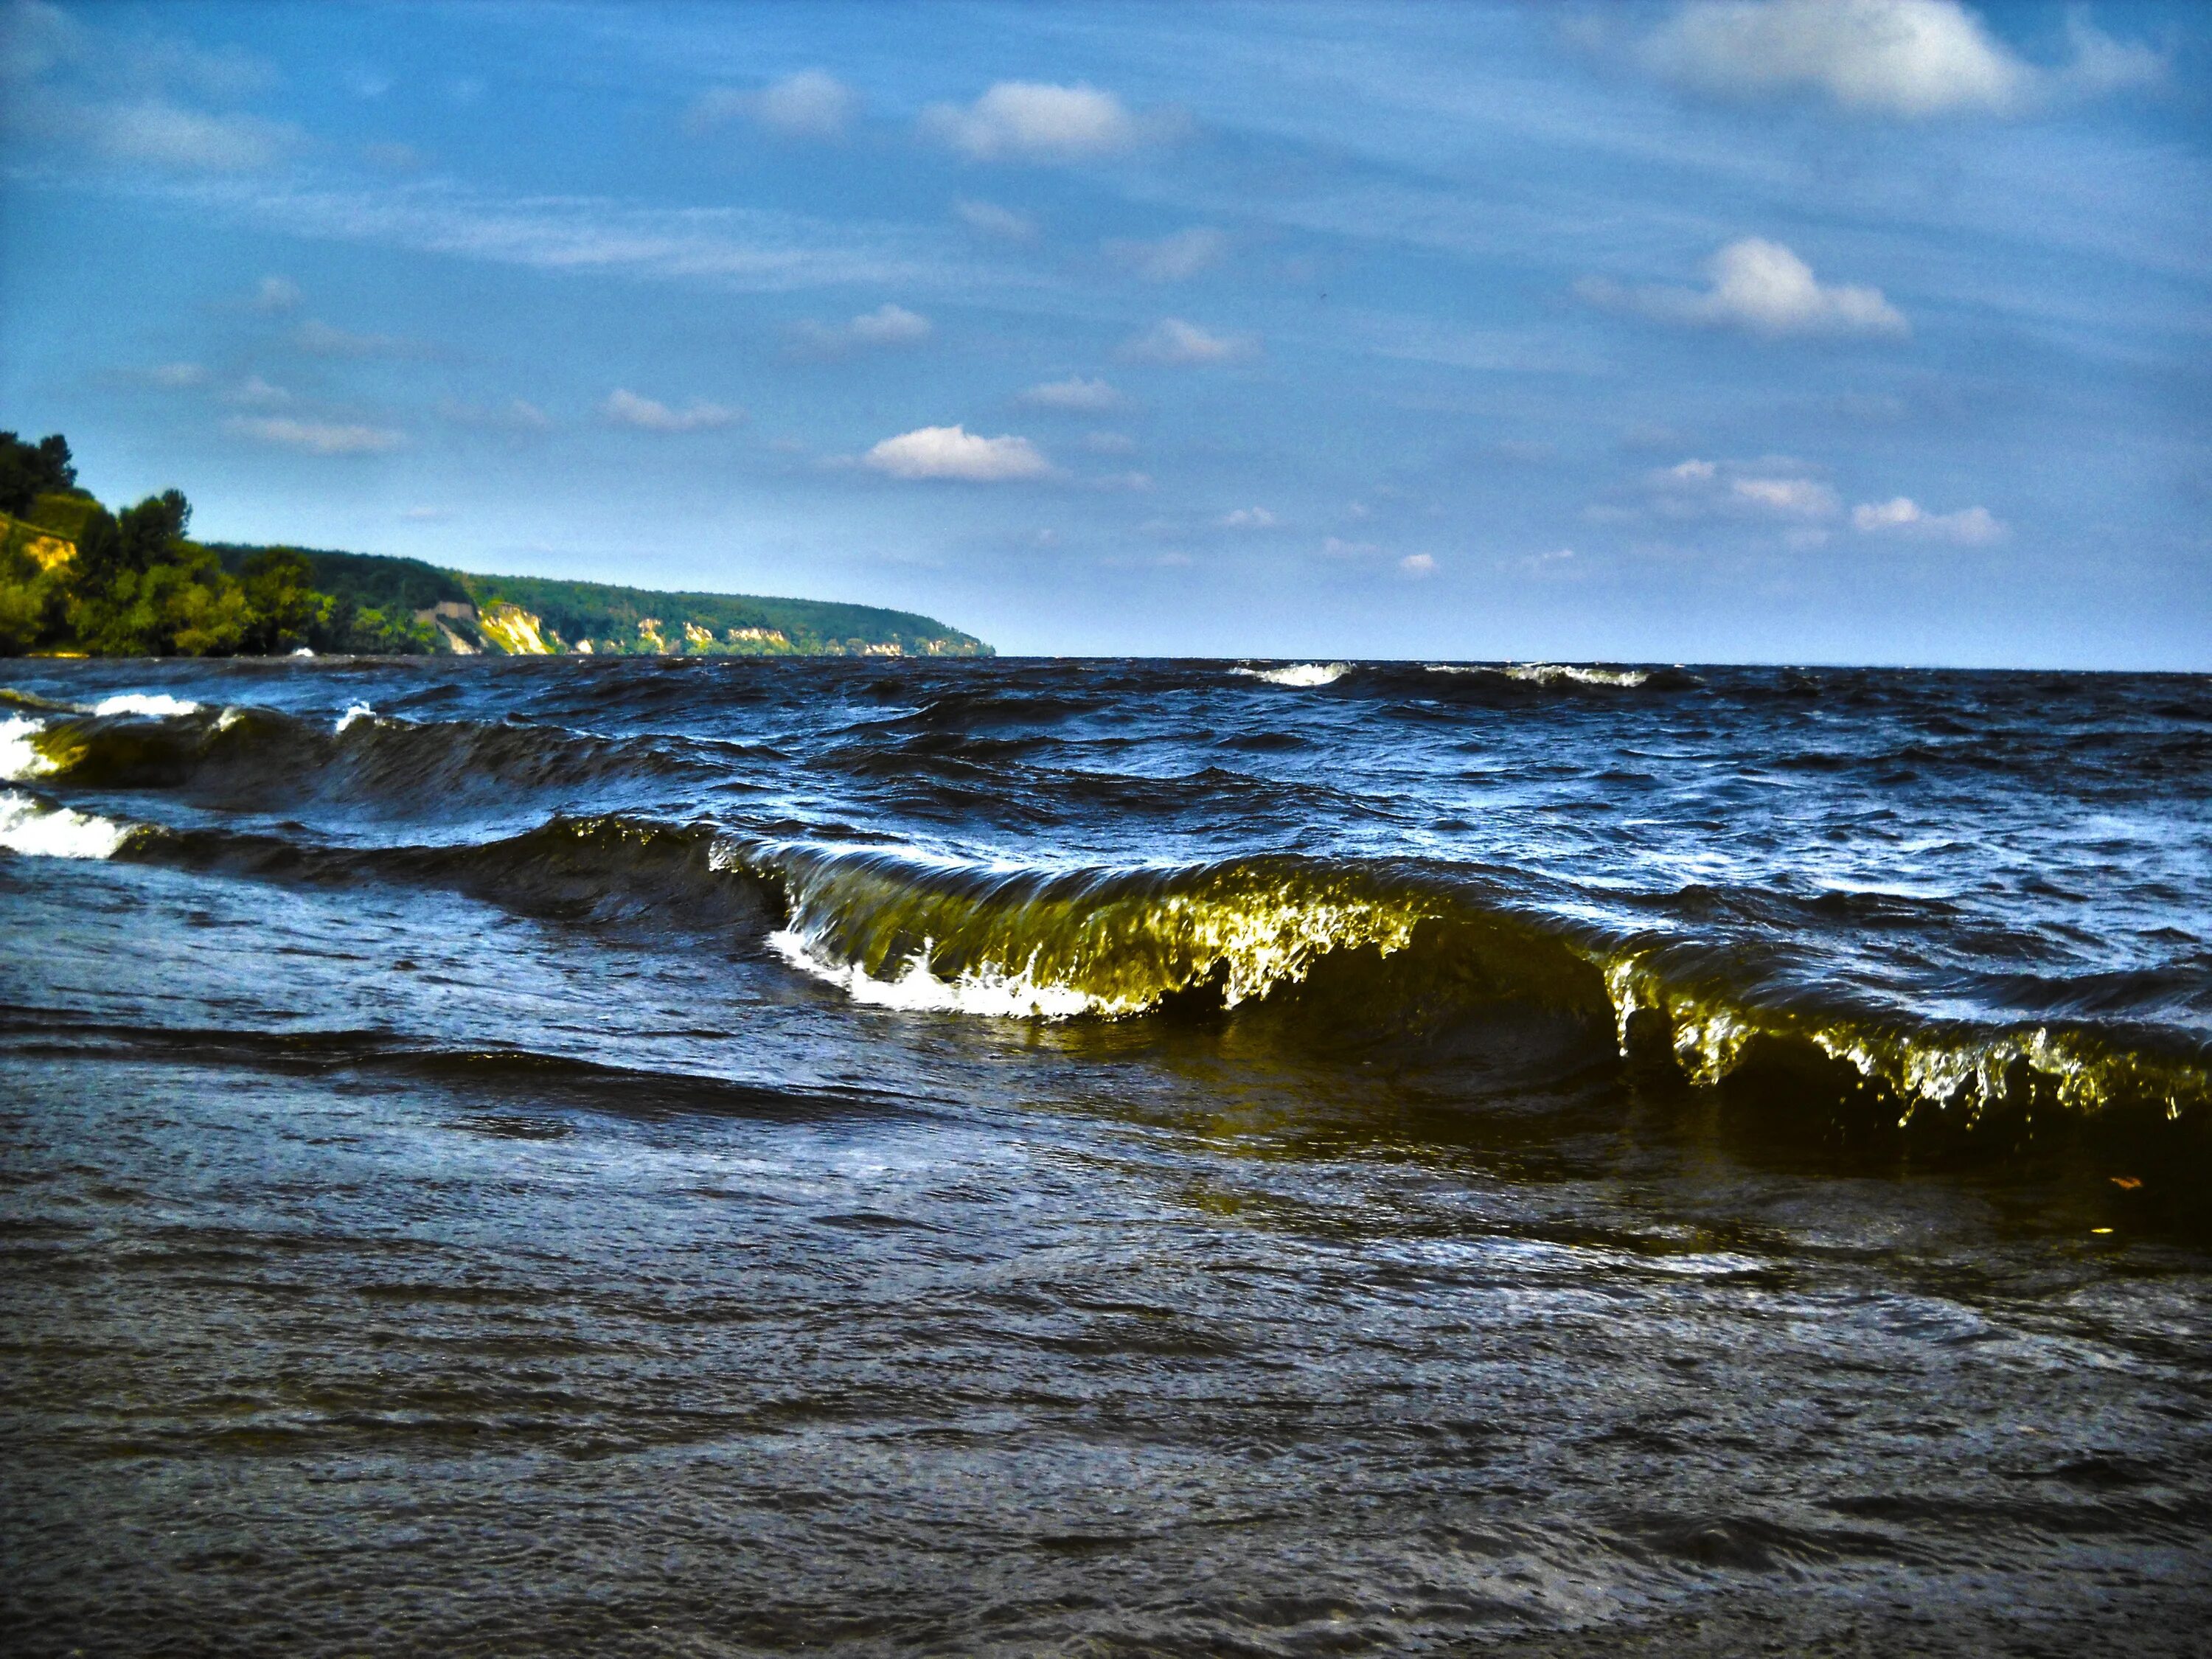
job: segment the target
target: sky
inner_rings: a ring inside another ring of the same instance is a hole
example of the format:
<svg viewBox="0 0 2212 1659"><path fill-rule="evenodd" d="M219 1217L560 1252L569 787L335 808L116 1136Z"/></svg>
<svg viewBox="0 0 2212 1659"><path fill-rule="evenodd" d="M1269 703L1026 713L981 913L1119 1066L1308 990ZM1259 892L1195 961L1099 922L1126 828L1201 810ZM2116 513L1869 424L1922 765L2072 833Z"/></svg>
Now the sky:
<svg viewBox="0 0 2212 1659"><path fill-rule="evenodd" d="M69 436L86 486L112 503L175 485L194 501L196 537L410 555L465 569L846 600L920 611L1015 653L2212 668L2212 9L2118 3L1966 7L1949 0L1700 0L1643 5L64 5L0 0L0 427Z"/></svg>

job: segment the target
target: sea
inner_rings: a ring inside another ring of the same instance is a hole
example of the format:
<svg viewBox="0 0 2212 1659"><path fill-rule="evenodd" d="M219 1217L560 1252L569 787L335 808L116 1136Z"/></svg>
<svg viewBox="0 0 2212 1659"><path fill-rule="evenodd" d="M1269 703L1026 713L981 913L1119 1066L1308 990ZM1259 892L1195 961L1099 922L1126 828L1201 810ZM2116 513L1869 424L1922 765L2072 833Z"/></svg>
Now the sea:
<svg viewBox="0 0 2212 1659"><path fill-rule="evenodd" d="M483 659L6 662L0 673L0 1644L10 1655L2202 1655L2212 1615L2212 677L1450 661Z"/></svg>

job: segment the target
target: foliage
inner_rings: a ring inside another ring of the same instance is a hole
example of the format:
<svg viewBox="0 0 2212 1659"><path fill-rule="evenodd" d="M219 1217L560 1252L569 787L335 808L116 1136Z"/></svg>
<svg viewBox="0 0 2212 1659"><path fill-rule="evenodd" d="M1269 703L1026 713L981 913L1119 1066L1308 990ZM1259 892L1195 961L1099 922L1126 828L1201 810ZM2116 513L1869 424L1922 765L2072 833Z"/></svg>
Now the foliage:
<svg viewBox="0 0 2212 1659"><path fill-rule="evenodd" d="M67 441L57 434L32 444L0 432L0 657L35 652L128 655L272 654L307 648L322 654L424 654L446 647L446 638L495 650L535 649L538 629L554 651L587 647L598 654L826 654L990 655L990 647L923 616L863 606L726 594L664 592L599 583L465 574L410 559L308 550L198 544L187 538L191 507L174 489L112 514L79 489Z"/></svg>
<svg viewBox="0 0 2212 1659"><path fill-rule="evenodd" d="M21 441L14 432L0 432L0 512L20 517L41 495L68 493L75 489L76 471L68 444L60 434L51 434L33 444Z"/></svg>
<svg viewBox="0 0 2212 1659"><path fill-rule="evenodd" d="M480 608L507 602L533 614L571 647L588 640L599 654L860 654L871 647L896 646L904 654L988 655L991 647L925 616L872 607L810 600L642 589L589 581L463 574L468 595ZM712 637L706 644L686 634L686 625Z"/></svg>

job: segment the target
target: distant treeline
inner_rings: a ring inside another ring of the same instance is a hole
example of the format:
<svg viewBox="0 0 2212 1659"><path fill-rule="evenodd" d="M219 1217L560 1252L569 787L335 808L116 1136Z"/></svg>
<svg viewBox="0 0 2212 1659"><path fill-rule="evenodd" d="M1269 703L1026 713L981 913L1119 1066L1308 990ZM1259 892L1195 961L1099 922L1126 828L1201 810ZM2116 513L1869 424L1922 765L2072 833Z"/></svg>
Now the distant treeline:
<svg viewBox="0 0 2212 1659"><path fill-rule="evenodd" d="M673 593L592 582L477 575L398 557L278 547L204 544L187 539L191 504L173 489L112 514L78 485L69 444L58 434L31 443L0 432L0 656L27 653L172 656L287 653L421 654L461 652L671 655L775 654L992 655L990 646L921 615L817 601L696 592Z"/></svg>
<svg viewBox="0 0 2212 1659"><path fill-rule="evenodd" d="M40 652L150 656L265 654L298 650L379 653L433 650L431 629L313 586L308 560L291 549L258 549L229 569L214 551L186 539L191 509L185 495L173 489L112 514L78 486L69 445L58 434L31 444L0 432L0 655Z"/></svg>

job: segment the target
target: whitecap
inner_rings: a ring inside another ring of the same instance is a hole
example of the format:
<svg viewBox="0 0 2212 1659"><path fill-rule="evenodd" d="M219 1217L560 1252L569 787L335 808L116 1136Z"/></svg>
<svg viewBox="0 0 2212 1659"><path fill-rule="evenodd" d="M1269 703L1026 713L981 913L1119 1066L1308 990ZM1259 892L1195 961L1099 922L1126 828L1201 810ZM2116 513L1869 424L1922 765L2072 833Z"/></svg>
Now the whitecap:
<svg viewBox="0 0 2212 1659"><path fill-rule="evenodd" d="M365 702L357 702L348 707L335 723L334 732L341 734L358 721L364 720L374 720L377 717L372 707Z"/></svg>
<svg viewBox="0 0 2212 1659"><path fill-rule="evenodd" d="M110 716L129 714L154 717L171 717L198 713L202 704L162 694L122 694L105 698L93 706L91 713L96 716Z"/></svg>
<svg viewBox="0 0 2212 1659"><path fill-rule="evenodd" d="M817 953L805 936L787 927L769 934L767 943L789 964L847 993L855 1002L905 1011L951 1012L997 1018L1061 1019L1091 1012L1116 1013L1129 1011L1104 1006L1099 1000L1071 987L1033 981L1028 971L1012 975L995 971L964 972L951 980L939 977L930 967L931 941L907 958L897 978L878 978L857 963L828 959Z"/></svg>
<svg viewBox="0 0 2212 1659"><path fill-rule="evenodd" d="M1351 664L1340 661L1328 664L1305 663L1265 670L1241 667L1232 669L1231 673L1260 679L1267 683L1291 687L1312 688L1333 684L1351 671Z"/></svg>
<svg viewBox="0 0 2212 1659"><path fill-rule="evenodd" d="M1647 671L1602 668L1540 662L1507 664L1504 665L1439 664L1425 665L1428 672L1444 674L1492 674L1544 685L1563 681L1585 684L1631 689L1645 684L1650 677Z"/></svg>
<svg viewBox="0 0 2212 1659"><path fill-rule="evenodd" d="M57 769L52 762L35 747L33 738L45 729L43 722L21 716L11 716L0 722L0 780L21 781Z"/></svg>
<svg viewBox="0 0 2212 1659"><path fill-rule="evenodd" d="M22 855L81 859L105 859L112 855L130 833L127 827L102 817L58 806L50 806L15 791L0 792L0 847Z"/></svg>

